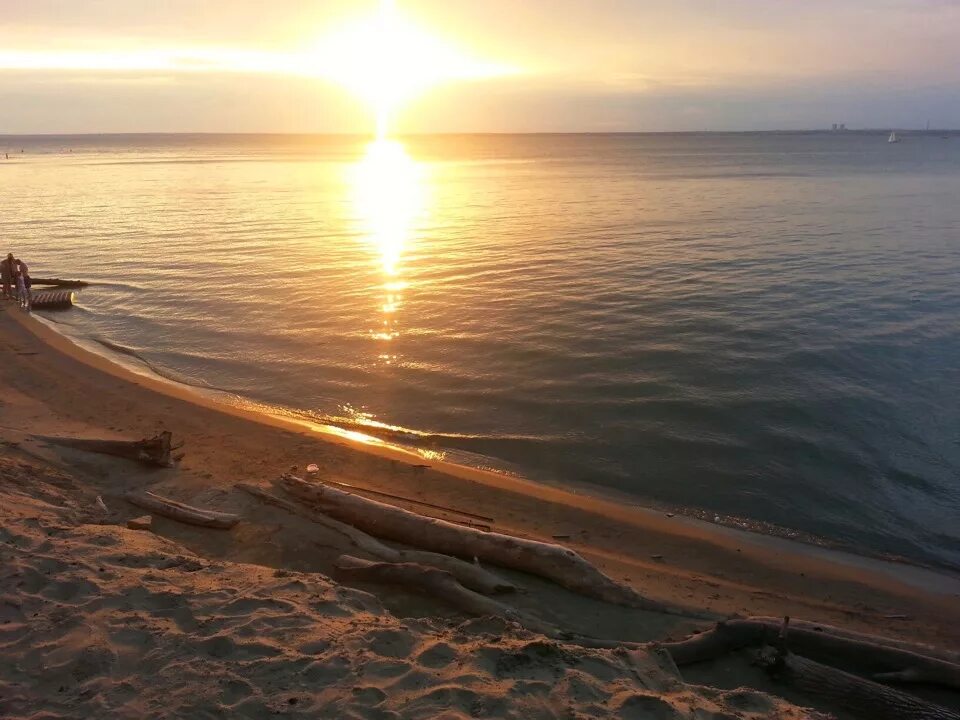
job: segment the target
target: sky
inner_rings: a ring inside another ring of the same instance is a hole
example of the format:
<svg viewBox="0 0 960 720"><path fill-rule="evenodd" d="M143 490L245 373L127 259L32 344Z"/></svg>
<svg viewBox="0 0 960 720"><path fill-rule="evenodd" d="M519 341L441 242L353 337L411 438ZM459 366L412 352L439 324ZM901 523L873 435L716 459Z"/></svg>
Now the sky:
<svg viewBox="0 0 960 720"><path fill-rule="evenodd" d="M960 127L960 0L391 0L337 0L0 0L0 133L181 132L374 132L379 117L394 132L558 132L813 129L841 122L852 128Z"/></svg>

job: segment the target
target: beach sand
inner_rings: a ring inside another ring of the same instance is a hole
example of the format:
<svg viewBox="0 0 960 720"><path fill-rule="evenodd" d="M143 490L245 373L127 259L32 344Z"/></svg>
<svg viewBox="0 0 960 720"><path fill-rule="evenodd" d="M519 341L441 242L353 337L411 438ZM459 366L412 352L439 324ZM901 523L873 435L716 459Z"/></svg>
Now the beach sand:
<svg viewBox="0 0 960 720"><path fill-rule="evenodd" d="M130 372L82 349L8 304L0 308L0 461L0 717L262 717L275 714L316 717L730 717L814 717L805 710L738 685L775 690L758 670L736 659L691 671L684 680L724 686L726 691L683 682L654 651L591 650L547 640L498 619L469 619L439 602L401 589L345 584L333 565L338 554L355 551L342 537L235 490L235 482L263 484L294 468L318 463L320 477L486 516L492 529L569 545L614 577L652 598L721 614L786 615L952 648L960 647L960 580L952 576L716 527L684 518L501 475L431 463L409 454L337 438L291 421L220 404L179 386ZM520 573L503 572L525 590L506 601L568 630L608 639L644 642L683 637L704 622L607 605ZM33 435L136 439L167 429L185 443L185 458L176 468L151 470L125 460L49 445ZM205 508L239 513L243 520L230 531L202 529L155 516L151 532L127 529L127 520L145 514L122 499L127 491L144 488ZM423 505L396 502L422 513Z"/></svg>

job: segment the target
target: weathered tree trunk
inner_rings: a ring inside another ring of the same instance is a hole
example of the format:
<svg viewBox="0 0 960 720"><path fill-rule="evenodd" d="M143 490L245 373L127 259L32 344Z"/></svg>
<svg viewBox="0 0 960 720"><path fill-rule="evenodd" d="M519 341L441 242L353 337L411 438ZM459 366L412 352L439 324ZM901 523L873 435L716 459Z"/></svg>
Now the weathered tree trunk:
<svg viewBox="0 0 960 720"><path fill-rule="evenodd" d="M876 636L860 634L796 620L790 627L790 648L806 657L874 675L877 680L932 683L960 689L960 664L922 654L927 649L923 646L912 646L916 649L905 649L909 644ZM679 666L713 659L731 651L750 646L761 646L771 641L780 631L780 622L770 618L748 618L720 621L714 628L680 642L662 643ZM844 634L833 634L834 629Z"/></svg>
<svg viewBox="0 0 960 720"><path fill-rule="evenodd" d="M172 445L172 432L164 431L152 438L135 441L127 441L69 438L50 436L36 436L39 440L84 451L111 455L162 467L171 467L173 463L170 452L175 449Z"/></svg>
<svg viewBox="0 0 960 720"><path fill-rule="evenodd" d="M609 602L651 611L692 616L703 616L643 597L631 588L612 580L574 551L557 545L491 532L487 532L420 515L412 512L317 483L310 483L286 474L280 481L282 486L295 497L319 507L323 512L377 536L417 547L467 558L474 558L498 565L524 571L550 579L573 591Z"/></svg>
<svg viewBox="0 0 960 720"><path fill-rule="evenodd" d="M882 685L791 653L778 653L770 659L774 651L770 648L768 655L768 669L775 678L810 696L825 700L849 711L859 717L871 720L960 720L960 714L890 687ZM793 631L789 640L793 645Z"/></svg>
<svg viewBox="0 0 960 720"><path fill-rule="evenodd" d="M758 646L768 640L766 631L751 624L740 625L744 621L732 620L724 620L719 622L712 628L699 633L681 641L659 643L668 652L679 667L715 659L730 652L750 646Z"/></svg>
<svg viewBox="0 0 960 720"><path fill-rule="evenodd" d="M424 551L395 549L384 544L375 538L350 525L341 522L303 505L275 495L258 486L238 482L235 487L252 495L265 502L322 525L348 538L357 549L385 561L396 563L415 563L441 569L449 572L463 585L480 593L489 594L514 591L516 587L510 582L479 566L451 556Z"/></svg>
<svg viewBox="0 0 960 720"><path fill-rule="evenodd" d="M443 601L470 615L479 616L496 616L512 621L533 632L539 633L549 638L589 648L647 650L649 646L641 643L604 640L565 631L553 624L463 587L446 571L413 563L389 563L373 562L346 555L338 557L336 566L341 573L352 578L368 582L399 585Z"/></svg>
<svg viewBox="0 0 960 720"><path fill-rule="evenodd" d="M224 529L229 529L235 526L239 520L239 515L202 509L162 497L149 492L130 493L125 496L129 502L157 514L188 524L211 528Z"/></svg>
<svg viewBox="0 0 960 720"><path fill-rule="evenodd" d="M895 648L960 665L960 652L952 651L922 643L913 642L871 634L857 632L849 629L817 622L791 618L789 627L791 635L798 630L809 630L816 633L825 634L871 643L882 645L886 647ZM747 619L754 622L764 622L770 627L779 627L782 623L782 618L766 616L752 616Z"/></svg>
<svg viewBox="0 0 960 720"><path fill-rule="evenodd" d="M444 601L470 615L479 616L491 615L514 621L531 630L552 637L559 637L562 633L556 627L493 599L463 587L452 574L444 570L415 563L374 562L343 554L336 560L336 568L345 575L363 581L399 585Z"/></svg>

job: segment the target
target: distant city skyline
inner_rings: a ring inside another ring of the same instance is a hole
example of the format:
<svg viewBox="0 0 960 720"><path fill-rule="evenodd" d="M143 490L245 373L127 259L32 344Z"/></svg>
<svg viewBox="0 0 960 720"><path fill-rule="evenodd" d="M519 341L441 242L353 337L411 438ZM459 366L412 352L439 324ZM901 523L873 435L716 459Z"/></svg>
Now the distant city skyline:
<svg viewBox="0 0 960 720"><path fill-rule="evenodd" d="M0 53L0 133L197 132L373 132L379 115L396 132L537 132L801 130L828 129L841 122L848 128L960 128L960 44L954 39L960 23L960 2L953 0L811 0L803 3L751 0L717 3L704 0L545 0L448 3L437 0L394 0L398 31L377 35L378 0L291 0L269 3L259 0L171 0L160 6L144 0L81 0L67 4L50 0L6 0L0 25L5 41Z"/></svg>

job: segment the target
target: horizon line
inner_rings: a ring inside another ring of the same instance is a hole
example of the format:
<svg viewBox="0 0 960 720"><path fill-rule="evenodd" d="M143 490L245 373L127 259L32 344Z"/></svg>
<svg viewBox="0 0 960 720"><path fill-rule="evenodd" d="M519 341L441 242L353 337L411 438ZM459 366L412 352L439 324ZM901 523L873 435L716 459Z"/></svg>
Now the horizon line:
<svg viewBox="0 0 960 720"><path fill-rule="evenodd" d="M464 136L529 135L533 136L582 135L692 135L715 134L808 134L819 133L837 135L863 133L886 133L891 131L924 134L947 133L960 133L960 128L923 128L873 127L837 130L826 128L748 130L750 129L726 130L632 130L610 131L593 130L571 131L449 131L397 133L392 137ZM42 132L36 133L0 132L0 138L84 137L151 136L266 136L289 137L316 136L339 137L375 137L372 133L310 131L297 132L290 131L91 131L87 132Z"/></svg>

